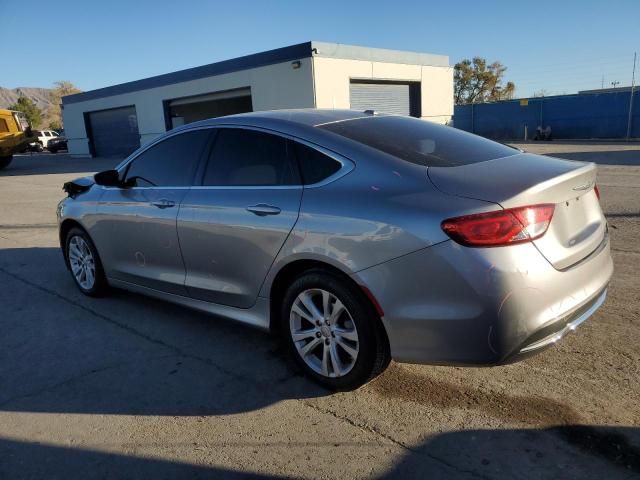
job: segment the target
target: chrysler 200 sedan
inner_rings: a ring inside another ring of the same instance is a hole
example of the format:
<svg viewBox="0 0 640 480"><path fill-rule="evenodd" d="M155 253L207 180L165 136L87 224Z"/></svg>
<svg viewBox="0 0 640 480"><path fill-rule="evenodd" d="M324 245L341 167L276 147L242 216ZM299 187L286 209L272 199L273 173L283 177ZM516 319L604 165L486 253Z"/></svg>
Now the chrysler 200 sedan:
<svg viewBox="0 0 640 480"><path fill-rule="evenodd" d="M268 329L281 336L295 362L313 379L333 389L354 389L383 371L390 361L456 365L495 365L518 361L553 344L592 315L604 301L612 270L607 224L600 207L595 165L529 154L456 129L413 118L354 111L295 110L253 113L212 119L174 129L130 155L115 169L64 184L68 195L58 206L60 242L67 265L78 288L87 295L100 295L109 286L131 290Z"/></svg>

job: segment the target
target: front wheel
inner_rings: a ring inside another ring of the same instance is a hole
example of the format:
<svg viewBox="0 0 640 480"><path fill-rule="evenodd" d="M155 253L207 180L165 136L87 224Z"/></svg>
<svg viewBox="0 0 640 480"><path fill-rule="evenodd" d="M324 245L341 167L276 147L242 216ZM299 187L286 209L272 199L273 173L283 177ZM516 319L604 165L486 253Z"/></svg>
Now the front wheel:
<svg viewBox="0 0 640 480"><path fill-rule="evenodd" d="M349 390L357 388L382 372L388 364L390 359L387 339L375 311L357 289L339 277L319 269L303 275L293 282L285 293L281 315L281 330L290 354L307 375L323 385L335 390Z"/></svg>
<svg viewBox="0 0 640 480"><path fill-rule="evenodd" d="M72 228L67 235L65 246L66 246L65 255L68 267L77 286L83 294L90 296L98 296L104 293L107 287L106 280L100 259L93 243L87 233L83 230L79 228Z"/></svg>
<svg viewBox="0 0 640 480"><path fill-rule="evenodd" d="M0 157L0 170L5 168L9 166L13 159L13 156L8 156L6 157Z"/></svg>

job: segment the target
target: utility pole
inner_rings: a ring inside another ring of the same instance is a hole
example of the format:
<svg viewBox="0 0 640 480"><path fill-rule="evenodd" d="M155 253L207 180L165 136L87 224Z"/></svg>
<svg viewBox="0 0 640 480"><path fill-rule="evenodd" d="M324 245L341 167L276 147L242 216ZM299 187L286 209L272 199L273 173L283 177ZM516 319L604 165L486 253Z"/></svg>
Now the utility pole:
<svg viewBox="0 0 640 480"><path fill-rule="evenodd" d="M629 112L627 130L626 140L628 141L630 140L632 123L633 105L634 94L635 78L636 61L637 57L637 52L634 52L634 58L632 76L629 105Z"/></svg>
<svg viewBox="0 0 640 480"><path fill-rule="evenodd" d="M619 81L615 80L617 81L612 81L611 84L612 85L614 89L620 84L620 81Z"/></svg>

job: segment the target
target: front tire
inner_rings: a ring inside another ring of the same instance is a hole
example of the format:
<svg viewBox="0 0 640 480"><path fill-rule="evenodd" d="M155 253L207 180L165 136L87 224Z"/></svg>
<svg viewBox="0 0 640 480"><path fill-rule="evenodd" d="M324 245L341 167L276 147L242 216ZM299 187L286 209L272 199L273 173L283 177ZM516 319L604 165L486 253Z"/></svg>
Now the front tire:
<svg viewBox="0 0 640 480"><path fill-rule="evenodd" d="M65 243L65 257L67 265L76 284L80 291L86 295L95 297L103 294L107 288L107 284L106 279L98 253L92 241L87 233L81 229L76 227L71 229L67 235Z"/></svg>
<svg viewBox="0 0 640 480"><path fill-rule="evenodd" d="M285 293L281 312L281 331L289 353L300 368L315 381L333 390L351 390L357 388L384 371L390 360L388 343L379 319L371 305L355 287L338 276L322 270L314 270L304 274L293 281Z"/></svg>

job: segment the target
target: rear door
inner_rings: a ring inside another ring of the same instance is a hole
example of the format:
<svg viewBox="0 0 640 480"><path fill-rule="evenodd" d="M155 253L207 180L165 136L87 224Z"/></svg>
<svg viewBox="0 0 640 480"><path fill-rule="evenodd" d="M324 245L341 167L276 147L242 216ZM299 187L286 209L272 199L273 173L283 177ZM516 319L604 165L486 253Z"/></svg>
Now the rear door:
<svg viewBox="0 0 640 480"><path fill-rule="evenodd" d="M129 185L125 188L105 187L97 209L97 219L91 233L102 259L107 277L158 290L186 296L184 284L185 272L178 241L176 222L180 203L191 186L199 160L206 150L211 133L209 129L200 129L174 135L152 146L134 158L122 172L124 181Z"/></svg>
<svg viewBox="0 0 640 480"><path fill-rule="evenodd" d="M225 305L247 308L255 303L261 286L277 254L297 221L302 193L302 187L288 140L272 133L246 128L219 128L202 177L201 185L193 187L183 200L178 217L178 233L186 270L186 286L190 295L198 299Z"/></svg>

